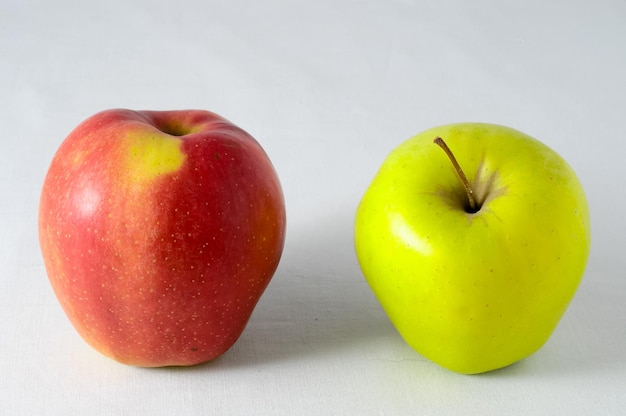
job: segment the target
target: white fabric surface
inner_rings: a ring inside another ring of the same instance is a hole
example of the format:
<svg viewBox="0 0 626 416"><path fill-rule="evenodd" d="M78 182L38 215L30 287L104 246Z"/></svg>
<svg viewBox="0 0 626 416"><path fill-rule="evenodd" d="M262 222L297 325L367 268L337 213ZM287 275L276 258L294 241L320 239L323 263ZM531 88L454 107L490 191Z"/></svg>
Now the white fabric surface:
<svg viewBox="0 0 626 416"><path fill-rule="evenodd" d="M622 0L569 1L423 0L356 1L112 0L95 2L72 0L4 0L0 9L0 115L3 147L0 157L0 413L4 415L392 415L619 415L626 410L626 184L624 121L626 114L626 3ZM37 241L36 217L39 191L53 153L70 130L92 113L112 107L163 109L199 108L215 111L247 130L261 142L281 175L288 211L288 236L281 264L238 344L215 362L187 369L139 369L120 365L96 353L79 338L62 312L47 281ZM361 275L352 248L352 219L358 200L387 153L402 141L428 127L456 121L498 122L521 130L551 145L575 168L586 190L592 214L593 245L586 274L576 297L551 339L538 353L517 365L481 376L458 376L426 361L404 343L388 321Z"/></svg>

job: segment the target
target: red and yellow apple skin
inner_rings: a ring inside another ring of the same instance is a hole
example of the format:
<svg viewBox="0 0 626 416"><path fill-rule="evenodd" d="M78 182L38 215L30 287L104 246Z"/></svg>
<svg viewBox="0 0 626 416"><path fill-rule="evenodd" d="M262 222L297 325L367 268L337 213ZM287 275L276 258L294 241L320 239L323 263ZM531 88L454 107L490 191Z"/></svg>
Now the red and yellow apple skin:
<svg viewBox="0 0 626 416"><path fill-rule="evenodd" d="M590 215L584 191L572 168L552 149L528 135L504 126L479 123L457 123L427 130L401 144L389 154L361 200L355 217L355 249L364 276L392 322L407 343L425 357L452 371L468 374L480 373L504 367L531 355L547 341L572 299L583 276L591 244ZM468 198L450 159L433 141L437 136L446 141L473 188L478 210L468 209Z"/></svg>
<svg viewBox="0 0 626 416"><path fill-rule="evenodd" d="M79 125L63 142L54 157L44 182L39 209L39 234L41 250L51 285L66 314L80 335L96 350L122 363L145 367L194 365L214 359L230 348L242 333L258 301L276 270L283 250L286 223L284 200L278 177L264 150L249 134L214 113L196 110L155 112L114 109L96 114Z"/></svg>

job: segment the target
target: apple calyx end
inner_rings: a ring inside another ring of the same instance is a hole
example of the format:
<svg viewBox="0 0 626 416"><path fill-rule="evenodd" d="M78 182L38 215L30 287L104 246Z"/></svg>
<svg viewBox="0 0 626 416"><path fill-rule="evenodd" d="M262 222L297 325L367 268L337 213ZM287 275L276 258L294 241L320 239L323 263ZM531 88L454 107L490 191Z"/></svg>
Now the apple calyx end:
<svg viewBox="0 0 626 416"><path fill-rule="evenodd" d="M455 156L446 143L441 137L438 136L432 141L437 145L445 152L453 166L458 178L466 192L467 198L467 205L465 205L465 211L469 214L477 213L482 208L476 201L473 188L459 164Z"/></svg>

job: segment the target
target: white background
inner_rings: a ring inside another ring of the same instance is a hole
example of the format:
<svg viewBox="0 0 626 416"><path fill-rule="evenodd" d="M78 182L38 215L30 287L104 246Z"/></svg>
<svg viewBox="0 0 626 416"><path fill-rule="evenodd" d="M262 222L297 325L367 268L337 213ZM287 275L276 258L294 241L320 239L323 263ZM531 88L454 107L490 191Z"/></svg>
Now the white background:
<svg viewBox="0 0 626 416"><path fill-rule="evenodd" d="M0 414L5 415L425 415L617 415L626 413L626 221L626 3L622 0L567 1L355 0L280 1L192 0L112 0L104 1L4 0L0 8L0 349ZM141 369L120 365L89 348L72 329L49 287L38 246L36 222L39 194L47 167L60 142L79 122L96 112L113 107L153 110L195 108L213 110L247 130L262 143L281 177L288 210L288 235L281 265L238 343L221 358L195 368ZM576 297L549 342L537 354L509 368L478 376L461 376L442 369L414 353L397 335L361 276L352 247L352 221L357 202L386 155L400 142L432 126L461 120L502 123L535 136L559 152L574 167L587 192L592 216L593 245L586 273Z"/></svg>

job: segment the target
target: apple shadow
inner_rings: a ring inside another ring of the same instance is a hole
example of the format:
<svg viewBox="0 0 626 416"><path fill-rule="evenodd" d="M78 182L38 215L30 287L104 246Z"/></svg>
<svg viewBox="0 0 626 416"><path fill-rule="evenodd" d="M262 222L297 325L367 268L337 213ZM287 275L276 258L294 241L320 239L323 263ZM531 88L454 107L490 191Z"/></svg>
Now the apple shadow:
<svg viewBox="0 0 626 416"><path fill-rule="evenodd" d="M353 249L352 230L352 217L339 216L304 227L297 227L289 232L279 268L258 304L243 334L234 346L214 363L218 367L247 366L289 360L297 360L305 356L310 359L326 359L330 354L361 347L368 343L377 343L381 338L396 337L401 341L361 274Z"/></svg>

